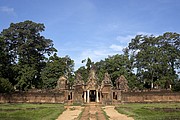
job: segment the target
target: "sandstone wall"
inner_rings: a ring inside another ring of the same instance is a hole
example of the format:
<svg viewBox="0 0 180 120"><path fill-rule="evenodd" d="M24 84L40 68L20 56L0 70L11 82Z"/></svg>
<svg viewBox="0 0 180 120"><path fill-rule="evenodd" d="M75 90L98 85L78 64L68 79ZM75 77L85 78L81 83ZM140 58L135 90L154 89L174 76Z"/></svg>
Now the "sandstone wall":
<svg viewBox="0 0 180 120"><path fill-rule="evenodd" d="M10 94L6 94L0 93L0 103L66 103L70 101L73 102L75 102L74 97L76 94L73 95L71 100L68 100L68 98L69 92L74 92L72 91L62 91L60 92L55 93L51 92L46 92L42 93L38 92L18 92ZM123 103L133 103L140 102L138 103L156 102L180 102L180 92L161 91L155 91L137 92L127 92L113 91L117 93L117 97L118 98L114 99L112 94L112 101L109 101L109 98L108 100L109 102L114 104ZM106 105L107 101L107 100L104 99L106 98L102 98L102 102L103 100L105 103ZM83 102L82 100L81 102Z"/></svg>
<svg viewBox="0 0 180 120"><path fill-rule="evenodd" d="M17 93L7 94L0 93L0 103L63 103L68 100L66 100L67 97L65 96L65 92L53 93L41 93L25 92L15 92Z"/></svg>
<svg viewBox="0 0 180 120"><path fill-rule="evenodd" d="M127 103L138 102L142 103L153 102L180 102L180 92L163 91L148 91L146 92L122 92L121 97L121 102Z"/></svg>

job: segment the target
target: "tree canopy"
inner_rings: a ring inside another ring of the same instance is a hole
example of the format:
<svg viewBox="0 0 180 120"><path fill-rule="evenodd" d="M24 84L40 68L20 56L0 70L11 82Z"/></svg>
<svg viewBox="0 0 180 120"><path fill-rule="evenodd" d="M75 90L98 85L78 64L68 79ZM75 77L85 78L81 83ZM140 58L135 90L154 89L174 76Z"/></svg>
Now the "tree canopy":
<svg viewBox="0 0 180 120"><path fill-rule="evenodd" d="M62 57L62 58L57 56L55 53L54 55L50 57L46 64L45 68L43 69L41 73L41 77L43 82L43 88L49 88L47 89L54 88L55 88L57 83L57 79L58 80L60 76L65 76L69 78L72 78L72 74L74 65L74 61L68 56ZM71 80L70 82L72 82Z"/></svg>
<svg viewBox="0 0 180 120"><path fill-rule="evenodd" d="M40 34L45 30L44 24L38 23L31 21L27 20L27 21L16 23L11 23L9 28L3 30L0 34L0 92L10 92L14 90L28 90L33 88L42 89L54 89L56 85L57 81L60 76L65 76L68 78L71 85L73 84L76 74L80 73L83 79L86 83L88 76L91 67L95 67L97 75L99 79L99 84L103 80L105 72L108 72L111 78L113 84L115 85L115 81L119 76L123 75L127 78L130 89L145 89L168 88L172 86L174 91L180 91L180 78L179 74L180 66L180 34L171 32L167 32L163 34L158 36L150 35L136 35L131 41L127 47L122 51L125 53L110 56L98 62L93 62L89 57L81 62L86 64L78 69L79 70L74 71L74 61L69 56L61 57L57 56L57 51L53 46L53 41Z"/></svg>
<svg viewBox="0 0 180 120"><path fill-rule="evenodd" d="M177 71L180 67L180 39L180 34L168 32L162 35L158 36L152 36L154 35L149 36L145 35L137 35L134 39L133 38L129 44L128 48L129 54L132 58L133 60L134 68L137 69L137 75L138 79L148 87L153 88L159 86L162 88L166 88L169 87L165 85L169 84L173 84L173 83L178 80L178 75Z"/></svg>
<svg viewBox="0 0 180 120"><path fill-rule="evenodd" d="M45 28L44 24L37 23L30 21L23 21L25 22L15 23L17 24L11 23L9 28L8 29L4 29L1 33L1 48L3 53L2 53L0 57L6 59L2 59L1 63L3 64L2 66L1 77L6 79L8 80L14 85L18 88L22 90L27 89L34 87L39 87L41 84L40 77L40 73L45 64L46 55L50 55L51 53L56 52L56 50L53 46L52 40L46 38L40 34Z"/></svg>

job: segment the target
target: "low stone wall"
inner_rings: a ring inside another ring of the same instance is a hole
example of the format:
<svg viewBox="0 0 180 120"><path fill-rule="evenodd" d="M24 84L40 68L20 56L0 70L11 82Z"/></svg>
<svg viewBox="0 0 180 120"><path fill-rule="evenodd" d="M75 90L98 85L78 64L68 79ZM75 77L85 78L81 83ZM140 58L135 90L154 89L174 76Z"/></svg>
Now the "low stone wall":
<svg viewBox="0 0 180 120"><path fill-rule="evenodd" d="M38 93L30 92L15 92L17 93L6 94L0 93L0 103L62 103L66 102L65 92L64 94L64 92L54 93L40 93L36 92Z"/></svg>
<svg viewBox="0 0 180 120"><path fill-rule="evenodd" d="M141 103L156 102L180 102L180 92L163 91L162 91L149 91L145 92L122 92L121 97L121 102L124 103L134 103L136 102Z"/></svg>
<svg viewBox="0 0 180 120"><path fill-rule="evenodd" d="M73 100L74 96L75 95L73 95L71 100L68 100L68 95L70 91L66 90L68 91L50 92L17 92L9 94L0 93L0 103L66 103L71 101L72 102L76 102ZM140 103L159 102L180 102L180 92L162 91L153 91L135 92L126 92L116 91L118 94L118 100L112 99L112 101L108 101L114 104L125 103Z"/></svg>

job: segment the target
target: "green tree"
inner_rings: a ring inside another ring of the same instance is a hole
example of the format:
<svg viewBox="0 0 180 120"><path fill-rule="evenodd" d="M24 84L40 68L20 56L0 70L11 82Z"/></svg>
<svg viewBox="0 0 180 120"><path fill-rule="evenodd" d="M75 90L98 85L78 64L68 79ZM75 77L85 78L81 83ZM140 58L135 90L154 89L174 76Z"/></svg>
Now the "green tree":
<svg viewBox="0 0 180 120"><path fill-rule="evenodd" d="M50 55L52 53L56 51L56 50L53 46L52 40L46 38L40 34L43 30L44 32L45 27L43 24L37 23L30 21L23 21L25 22L15 23L17 24L12 23L8 29L4 29L1 33L1 35L3 38L3 42L5 46L4 49L6 57L8 60L7 67L7 71L9 71L10 75L4 76L4 78L8 78L11 83L13 83L14 86L16 83L18 88L24 89L28 86L32 86L39 87L41 86L40 74L45 64L46 55ZM29 81L29 78L25 77L24 76L29 72L31 72L27 70L31 70L35 71L30 78L32 78L28 84L30 85L24 85L25 82ZM23 72L26 71L28 71L27 72ZM36 76L35 78L33 77Z"/></svg>
<svg viewBox="0 0 180 120"><path fill-rule="evenodd" d="M135 89L135 85L137 85L136 77L132 72L131 66L130 63L131 63L128 55L121 55L117 54L117 55L110 56L103 61L102 59L100 62L96 62L95 64L97 69L97 74L100 80L100 82L103 80L105 72L108 72L110 74L111 78L113 84L115 85L115 81L120 75L124 75L128 80L129 87L133 89L134 87Z"/></svg>
<svg viewBox="0 0 180 120"><path fill-rule="evenodd" d="M67 56L63 57L62 58L57 56L55 53L53 56L51 56L46 64L46 67L42 70L41 75L41 76L43 83L43 88L55 88L57 83L57 81L59 78L59 77L64 75L70 79L70 83L74 82L73 81L73 75L74 61L69 58L71 57Z"/></svg>
<svg viewBox="0 0 180 120"><path fill-rule="evenodd" d="M137 76L139 80L142 84L146 83L145 86L147 88L155 88L154 84L155 84L164 88L167 82L172 83L174 79L177 79L177 75L175 69L179 69L179 52L178 48L179 40L179 34L175 33L165 33L161 36L156 36L158 37L151 35L152 36L142 35L138 35L133 39L130 42L128 47L129 55L131 55L133 59L134 68L137 69Z"/></svg>
<svg viewBox="0 0 180 120"><path fill-rule="evenodd" d="M10 92L13 91L13 86L7 77L6 74L8 74L8 71L11 72L9 71L7 66L11 65L10 64L8 57L8 54L7 53L9 52L5 51L6 44L5 46L4 38L1 36L0 37L0 93L6 92Z"/></svg>
<svg viewBox="0 0 180 120"><path fill-rule="evenodd" d="M169 61L167 61L170 66L172 77L173 75L176 79L176 73L175 69L179 69L180 67L180 46L179 48L180 44L180 34L168 32L164 33L161 37L160 35L160 42L162 43L163 55L167 55L166 56L168 60Z"/></svg>
<svg viewBox="0 0 180 120"><path fill-rule="evenodd" d="M82 80L85 82L87 82L88 77L89 73L87 69L86 70L85 66L80 66L82 67L78 68L79 69L75 71L75 75L78 73L80 73L82 77Z"/></svg>
<svg viewBox="0 0 180 120"><path fill-rule="evenodd" d="M13 90L13 85L8 81L10 80L0 77L0 93L8 92L12 92Z"/></svg>
<svg viewBox="0 0 180 120"><path fill-rule="evenodd" d="M10 46L4 41L4 36L0 35L0 77L5 79L9 79L7 80L9 81L13 84L15 84L14 80L13 82L13 78L14 78L16 73L13 71L13 69L14 65L12 64L13 60L12 61L13 54L12 56L11 52L6 48Z"/></svg>
<svg viewBox="0 0 180 120"><path fill-rule="evenodd" d="M91 68L94 64L94 62L92 62L90 58L89 58L82 60L82 63L85 63L86 62L85 66L81 66L78 70L75 71L75 75L78 73L80 73L82 77L82 80L86 82L87 82L88 77L89 73L89 72Z"/></svg>
<svg viewBox="0 0 180 120"><path fill-rule="evenodd" d="M97 82L101 83L104 78L104 74L107 72L106 67L106 61L102 60L100 61L95 63L95 64L97 71L97 76L99 79L99 81Z"/></svg>
<svg viewBox="0 0 180 120"><path fill-rule="evenodd" d="M23 65L22 67L22 64L19 71L18 72L18 77L15 79L19 82L16 84L16 88L20 90L27 90L35 87L34 81L36 80L38 72L35 68L32 67L27 64Z"/></svg>

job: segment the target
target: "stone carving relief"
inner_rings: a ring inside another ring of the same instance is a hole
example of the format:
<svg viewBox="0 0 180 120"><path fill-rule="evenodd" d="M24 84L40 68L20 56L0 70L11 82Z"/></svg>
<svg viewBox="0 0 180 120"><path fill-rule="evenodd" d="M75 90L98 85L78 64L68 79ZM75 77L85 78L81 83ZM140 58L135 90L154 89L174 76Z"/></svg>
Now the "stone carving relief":
<svg viewBox="0 0 180 120"><path fill-rule="evenodd" d="M120 77L116 79L115 84L116 82L116 89L126 91L128 91L129 86L128 88L128 82L124 76L122 74Z"/></svg>
<svg viewBox="0 0 180 120"><path fill-rule="evenodd" d="M68 84L67 78L64 76L62 76L58 79L56 88L59 89L66 89Z"/></svg>
<svg viewBox="0 0 180 120"><path fill-rule="evenodd" d="M105 87L104 86L104 85L108 85L113 86L112 83L110 76L108 73L105 73L104 79L103 80L101 84L101 88Z"/></svg>
<svg viewBox="0 0 180 120"><path fill-rule="evenodd" d="M107 84L111 84L112 86L112 80L111 82L110 75L107 73L105 73L104 79L104 83Z"/></svg>
<svg viewBox="0 0 180 120"><path fill-rule="evenodd" d="M74 84L75 85L84 85L84 80L83 82L82 77L80 73L77 73L76 78Z"/></svg>
<svg viewBox="0 0 180 120"><path fill-rule="evenodd" d="M87 88L97 89L97 84L98 78L95 73L95 69L92 67L89 74L88 80L86 84L87 84Z"/></svg>

